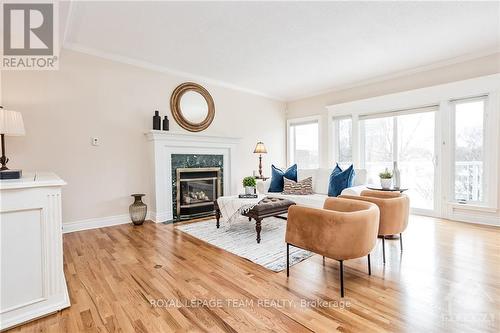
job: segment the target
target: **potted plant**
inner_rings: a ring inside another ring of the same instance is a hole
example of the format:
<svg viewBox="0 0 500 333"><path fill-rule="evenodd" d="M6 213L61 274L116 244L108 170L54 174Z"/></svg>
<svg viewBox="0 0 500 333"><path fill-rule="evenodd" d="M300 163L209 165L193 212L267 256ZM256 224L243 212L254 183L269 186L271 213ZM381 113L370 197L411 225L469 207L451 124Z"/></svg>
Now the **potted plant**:
<svg viewBox="0 0 500 333"><path fill-rule="evenodd" d="M243 178L243 185L245 189L245 194L253 194L255 193L255 189L256 183L255 177L251 176L250 176Z"/></svg>
<svg viewBox="0 0 500 333"><path fill-rule="evenodd" d="M383 189L387 189L391 188L393 174L386 168L384 172L379 173L380 180L381 186Z"/></svg>

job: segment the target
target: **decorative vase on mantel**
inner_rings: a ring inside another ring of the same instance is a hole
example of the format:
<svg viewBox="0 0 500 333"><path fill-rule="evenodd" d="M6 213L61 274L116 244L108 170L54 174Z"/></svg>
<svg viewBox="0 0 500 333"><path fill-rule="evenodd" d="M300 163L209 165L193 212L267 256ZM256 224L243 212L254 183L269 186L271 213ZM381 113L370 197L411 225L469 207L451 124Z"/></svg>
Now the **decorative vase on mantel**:
<svg viewBox="0 0 500 333"><path fill-rule="evenodd" d="M161 128L161 117L158 110L155 110L155 115L153 117L153 130L160 130Z"/></svg>
<svg viewBox="0 0 500 333"><path fill-rule="evenodd" d="M146 195L144 194L133 194L130 196L134 197L134 201L129 207L129 211L131 219L134 225L142 225L144 222L146 218L147 212L147 205L142 202L142 197Z"/></svg>
<svg viewBox="0 0 500 333"><path fill-rule="evenodd" d="M163 131L169 131L169 121L168 116L165 116L163 120Z"/></svg>

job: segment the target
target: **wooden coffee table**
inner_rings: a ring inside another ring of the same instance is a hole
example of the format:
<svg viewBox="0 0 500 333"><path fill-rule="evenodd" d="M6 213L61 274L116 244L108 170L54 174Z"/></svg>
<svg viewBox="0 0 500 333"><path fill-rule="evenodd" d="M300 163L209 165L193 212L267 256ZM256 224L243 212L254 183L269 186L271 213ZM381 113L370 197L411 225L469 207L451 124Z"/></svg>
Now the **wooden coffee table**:
<svg viewBox="0 0 500 333"><path fill-rule="evenodd" d="M253 218L255 221L255 225L257 236L257 243L260 243L261 239L261 223L264 218L273 217L280 218L286 220L287 218L280 215L287 214L289 206L295 205L295 202L287 199L275 197L266 197L263 199L251 209L243 215L249 218L250 222ZM214 207L215 205L216 226L218 229L220 225L219 222L221 215L221 213L216 200L215 200Z"/></svg>

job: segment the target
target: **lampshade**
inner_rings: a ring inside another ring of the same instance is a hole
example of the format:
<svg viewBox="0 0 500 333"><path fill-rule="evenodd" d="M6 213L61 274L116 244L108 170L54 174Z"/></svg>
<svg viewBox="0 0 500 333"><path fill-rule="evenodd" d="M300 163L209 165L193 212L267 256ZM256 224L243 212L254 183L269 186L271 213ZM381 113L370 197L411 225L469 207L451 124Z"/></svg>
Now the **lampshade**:
<svg viewBox="0 0 500 333"><path fill-rule="evenodd" d="M0 108L0 134L3 134L7 136L25 136L25 131L22 116L20 112L13 111Z"/></svg>
<svg viewBox="0 0 500 333"><path fill-rule="evenodd" d="M266 147L265 146L263 142L258 142L255 148L254 153L263 154L267 153Z"/></svg>

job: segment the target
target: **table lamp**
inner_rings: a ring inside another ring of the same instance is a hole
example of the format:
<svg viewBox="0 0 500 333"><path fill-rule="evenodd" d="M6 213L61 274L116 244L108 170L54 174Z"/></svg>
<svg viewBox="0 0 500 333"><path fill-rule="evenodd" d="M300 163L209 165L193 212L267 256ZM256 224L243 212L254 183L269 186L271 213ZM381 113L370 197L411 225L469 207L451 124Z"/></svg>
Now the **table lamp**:
<svg viewBox="0 0 500 333"><path fill-rule="evenodd" d="M259 178L264 178L262 172L262 154L266 154L267 152L266 148L263 142L258 142L254 150L254 153L259 154Z"/></svg>
<svg viewBox="0 0 500 333"><path fill-rule="evenodd" d="M5 155L5 136L24 136L25 134L24 126L21 113L15 111L7 110L0 106L0 124L1 146L2 155L0 158L1 167L0 168L0 179L17 179L21 178L22 172L21 170L12 170L8 169L7 164L9 160Z"/></svg>

